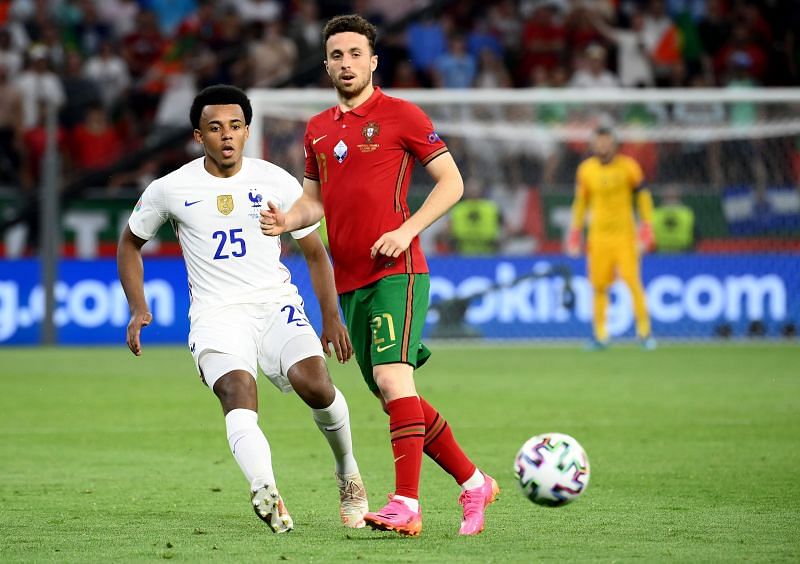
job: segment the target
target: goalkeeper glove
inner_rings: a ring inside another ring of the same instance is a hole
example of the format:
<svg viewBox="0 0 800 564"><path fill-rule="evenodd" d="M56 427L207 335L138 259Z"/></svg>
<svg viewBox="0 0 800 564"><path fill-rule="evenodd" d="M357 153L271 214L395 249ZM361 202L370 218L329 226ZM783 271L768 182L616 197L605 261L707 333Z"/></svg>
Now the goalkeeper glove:
<svg viewBox="0 0 800 564"><path fill-rule="evenodd" d="M651 224L647 222L642 222L639 227L639 231L638 235L640 246L643 252L652 252L655 248L655 243L654 232Z"/></svg>
<svg viewBox="0 0 800 564"><path fill-rule="evenodd" d="M571 228L568 233L566 244L566 252L568 256L573 257L579 257L581 250L581 231L576 228Z"/></svg>

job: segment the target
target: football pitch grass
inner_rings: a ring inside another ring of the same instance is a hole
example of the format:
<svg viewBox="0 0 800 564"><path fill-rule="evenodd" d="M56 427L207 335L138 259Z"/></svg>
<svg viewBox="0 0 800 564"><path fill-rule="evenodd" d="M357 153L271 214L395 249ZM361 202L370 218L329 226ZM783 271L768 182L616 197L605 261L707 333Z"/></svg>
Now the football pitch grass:
<svg viewBox="0 0 800 564"><path fill-rule="evenodd" d="M433 343L434 357L418 374L419 390L447 417L468 454L501 484L501 498L487 510L487 529L477 538L459 538L458 487L429 459L423 463L421 497L425 524L420 538L403 538L382 531L344 529L339 524L332 458L308 411L295 395L285 396L260 378L261 423L271 443L278 485L295 522L294 532L274 536L250 509L246 483L229 451L218 401L199 383L186 349L146 347L142 358L135 358L123 348L0 349L0 466L0 562L179 561L413 562L654 561L799 561L800 548L800 347L783 344L673 345L649 352L622 346L600 353L587 353L574 346L444 346ZM536 507L520 495L512 476L512 463L518 448L529 436L550 430L572 434L587 448L592 470L589 488L579 500L562 508ZM386 418L363 384L355 365L331 365L333 377L349 400L356 452L374 510L382 506L394 483Z"/></svg>

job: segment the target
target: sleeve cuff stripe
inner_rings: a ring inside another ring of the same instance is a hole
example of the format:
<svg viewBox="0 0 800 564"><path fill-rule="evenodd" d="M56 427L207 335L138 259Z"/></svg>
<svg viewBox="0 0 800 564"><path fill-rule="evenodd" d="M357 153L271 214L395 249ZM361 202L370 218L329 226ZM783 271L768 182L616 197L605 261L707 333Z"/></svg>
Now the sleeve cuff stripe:
<svg viewBox="0 0 800 564"><path fill-rule="evenodd" d="M435 151L422 160L421 163L424 167L428 164L433 160L438 157L448 152L447 147L442 147Z"/></svg>

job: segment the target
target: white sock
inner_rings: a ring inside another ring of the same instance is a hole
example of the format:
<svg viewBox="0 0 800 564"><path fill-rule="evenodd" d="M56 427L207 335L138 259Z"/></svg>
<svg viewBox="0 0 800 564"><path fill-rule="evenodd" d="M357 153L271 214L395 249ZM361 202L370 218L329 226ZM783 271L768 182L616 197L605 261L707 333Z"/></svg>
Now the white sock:
<svg viewBox="0 0 800 564"><path fill-rule="evenodd" d="M402 501L405 505L415 513L419 513L419 500L415 499L404 496L394 495L392 499L397 499Z"/></svg>
<svg viewBox="0 0 800 564"><path fill-rule="evenodd" d="M225 416L228 441L232 452L236 460L249 483L252 491L269 484L275 484L275 480L271 462L271 452L268 441L258 425L258 414L254 411L246 409L233 409Z"/></svg>
<svg viewBox="0 0 800 564"><path fill-rule="evenodd" d="M483 486L485 482L485 478L483 473L476 468L472 476L461 485L462 490L472 489Z"/></svg>
<svg viewBox="0 0 800 564"><path fill-rule="evenodd" d="M311 409L314 420L331 447L335 460L336 472L340 474L350 474L358 472L358 466L352 452L352 441L348 407L344 396L336 387L334 401L328 407L321 409Z"/></svg>

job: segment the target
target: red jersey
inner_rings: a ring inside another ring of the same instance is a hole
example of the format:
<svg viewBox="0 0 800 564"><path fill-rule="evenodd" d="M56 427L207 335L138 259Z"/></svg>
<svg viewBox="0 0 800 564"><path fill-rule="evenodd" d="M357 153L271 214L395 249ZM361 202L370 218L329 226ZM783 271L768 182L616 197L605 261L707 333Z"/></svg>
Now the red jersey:
<svg viewBox="0 0 800 564"><path fill-rule="evenodd" d="M370 248L381 235L400 227L410 215L407 200L407 194L415 159L426 165L435 158L447 152L447 148L435 131L429 118L419 107L407 101L388 96L375 87L375 92L363 104L345 113L336 106L312 117L307 126L304 141L306 154L305 177L320 182L337 290L340 294L358 289L386 276L405 273L428 273L428 267L417 236L404 254L396 258L380 255L370 259Z"/></svg>

